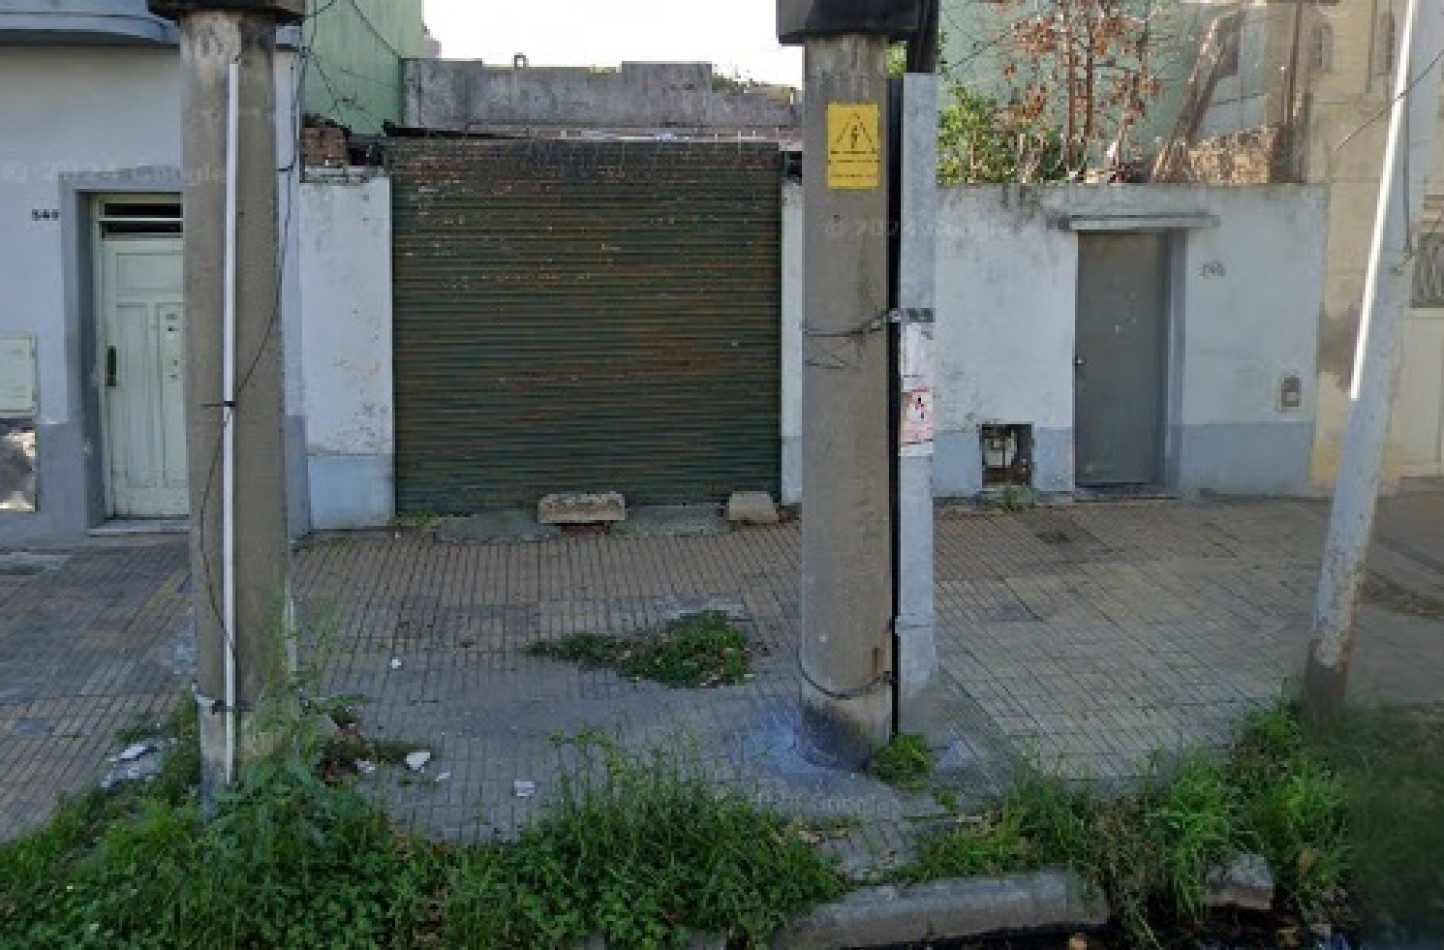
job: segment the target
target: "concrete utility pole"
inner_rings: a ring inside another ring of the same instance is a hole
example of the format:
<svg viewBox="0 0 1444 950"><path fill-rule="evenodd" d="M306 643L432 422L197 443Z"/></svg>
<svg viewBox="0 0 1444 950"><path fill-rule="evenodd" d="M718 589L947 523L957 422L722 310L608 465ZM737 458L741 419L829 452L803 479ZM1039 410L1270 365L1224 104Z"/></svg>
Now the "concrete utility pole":
<svg viewBox="0 0 1444 950"><path fill-rule="evenodd" d="M240 764L267 750L256 714L265 700L277 698L287 670L283 623L289 600L289 551L284 470L282 360L278 255L278 163L274 58L277 23L301 20L305 0L151 0L151 11L179 20L185 85L184 124L185 293L187 316L187 411L191 522L191 577L198 656L197 697L205 800L235 779ZM233 314L234 405L223 398L228 314ZM226 427L233 429L234 476L225 473Z"/></svg>
<svg viewBox="0 0 1444 950"><path fill-rule="evenodd" d="M1305 684L1309 711L1327 716L1344 710L1347 677L1387 441L1398 356L1397 323L1407 298L1413 243L1410 233L1423 205L1426 173L1432 165L1440 92L1440 58L1444 51L1444 4L1411 0L1405 19L1373 243L1366 281L1352 382L1352 406L1341 459L1317 599Z"/></svg>
<svg viewBox="0 0 1444 950"><path fill-rule="evenodd" d="M905 31L917 29L917 4L865 0L779 0L779 38L786 43L805 42L804 182L803 571L802 702L804 752L814 760L840 766L861 766L892 734L894 663L892 592L888 330L888 196L886 162L887 41L904 17Z"/></svg>

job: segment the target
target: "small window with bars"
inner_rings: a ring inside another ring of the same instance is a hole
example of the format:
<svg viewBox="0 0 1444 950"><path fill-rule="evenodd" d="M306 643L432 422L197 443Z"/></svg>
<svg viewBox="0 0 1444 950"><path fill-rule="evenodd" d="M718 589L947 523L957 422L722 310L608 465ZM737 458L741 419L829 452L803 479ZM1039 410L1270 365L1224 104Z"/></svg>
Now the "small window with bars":
<svg viewBox="0 0 1444 950"><path fill-rule="evenodd" d="M1444 234L1431 233L1420 238L1416 245L1412 293L1412 306L1416 308L1439 309L1444 308Z"/></svg>
<svg viewBox="0 0 1444 950"><path fill-rule="evenodd" d="M100 210L99 221L102 235L106 237L125 235L180 235L183 230L183 214L180 202L174 198L159 197L152 199L143 199L124 201L106 201Z"/></svg>

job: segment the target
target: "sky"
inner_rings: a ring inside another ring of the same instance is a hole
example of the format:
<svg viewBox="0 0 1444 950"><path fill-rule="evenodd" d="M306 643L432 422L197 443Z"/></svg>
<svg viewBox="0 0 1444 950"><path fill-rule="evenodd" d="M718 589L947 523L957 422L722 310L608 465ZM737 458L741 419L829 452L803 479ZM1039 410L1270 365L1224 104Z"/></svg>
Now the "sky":
<svg viewBox="0 0 1444 950"><path fill-rule="evenodd" d="M705 4L692 0L531 0L527 2L495 2L491 0L425 0L425 17L432 35L441 42L443 56L450 59L479 59L495 65L510 65L516 53L525 53L531 66L615 66L624 61L692 61L713 63L721 74L801 86L802 51L777 45L775 33L776 0L727 0Z"/></svg>

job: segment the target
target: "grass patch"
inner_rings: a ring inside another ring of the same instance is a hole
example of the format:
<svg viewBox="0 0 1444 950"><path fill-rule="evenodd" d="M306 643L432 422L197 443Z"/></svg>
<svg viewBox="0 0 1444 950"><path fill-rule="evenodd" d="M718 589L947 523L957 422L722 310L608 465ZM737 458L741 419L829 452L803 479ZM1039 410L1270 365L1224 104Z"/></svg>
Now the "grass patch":
<svg viewBox="0 0 1444 950"><path fill-rule="evenodd" d="M1028 871L1071 863L1083 849L1094 804L1088 794L1071 789L1064 783L1025 769L1007 797L993 808L976 815L961 817L942 833L922 841L917 859L902 872L907 880L922 881L983 874L994 875Z"/></svg>
<svg viewBox="0 0 1444 950"><path fill-rule="evenodd" d="M195 790L196 762L193 724L166 760L162 778L109 793L94 792L64 806L45 828L0 848L0 946L51 948L173 947L560 947L601 932L616 946L681 947L692 931L726 932L735 945L760 945L781 922L806 904L838 894L843 887L830 862L809 846L816 836L735 791L718 790L692 755L661 753L635 757L591 736L570 741L561 798L513 844L451 849L402 833L351 785L329 785L304 758L305 744L247 771L239 786L220 800L212 820L202 820Z"/></svg>
<svg viewBox="0 0 1444 950"><path fill-rule="evenodd" d="M1427 707L1356 710L1325 733L1309 737L1327 764L1340 778L1348 846L1344 864L1362 917L1386 936L1427 941L1444 937L1444 801L1444 704ZM1300 851L1301 881L1314 888L1338 875L1335 855L1326 849L1317 857L1312 850ZM1310 820L1317 824L1321 803L1300 791L1293 794L1308 807Z"/></svg>
<svg viewBox="0 0 1444 950"><path fill-rule="evenodd" d="M441 516L431 511L421 511L401 515L395 519L395 526L402 529L420 531L429 531L439 526L442 520Z"/></svg>
<svg viewBox="0 0 1444 950"><path fill-rule="evenodd" d="M645 757L630 756L608 743L586 736L572 745L580 760L563 786L561 805L524 831L516 846L471 852L455 867L448 888L444 942L448 946L561 946L591 933L604 933L611 945L638 947L683 946L690 931L720 932L745 945L758 946L790 914L812 902L837 895L843 888L831 865L810 847L808 830L758 806L739 792L716 789L690 755L657 752Z"/></svg>
<svg viewBox="0 0 1444 950"><path fill-rule="evenodd" d="M935 764L933 753L921 735L902 733L895 735L880 749L876 752L868 768L880 780L897 788L909 791L923 791L934 772Z"/></svg>
<svg viewBox="0 0 1444 950"><path fill-rule="evenodd" d="M967 875L1016 873L1063 865L1072 866L1106 894L1132 946L1158 946L1158 923L1187 932L1205 923L1208 871L1244 852L1262 853L1270 861L1280 885L1282 910L1326 909L1340 900L1354 859L1349 832L1351 789L1336 767L1306 735L1292 709L1282 708L1255 714L1246 721L1229 756L1191 755L1162 768L1126 795L1107 797L1025 769L1006 798L980 814L963 818L921 843L916 861L903 872L907 879L922 881Z"/></svg>
<svg viewBox="0 0 1444 950"><path fill-rule="evenodd" d="M633 679L647 679L675 688L706 688L741 683L751 675L750 655L746 638L720 611L709 611L679 618L657 631L629 637L592 634L575 634L555 642L543 641L528 646L529 654L577 663L586 668L607 668Z"/></svg>

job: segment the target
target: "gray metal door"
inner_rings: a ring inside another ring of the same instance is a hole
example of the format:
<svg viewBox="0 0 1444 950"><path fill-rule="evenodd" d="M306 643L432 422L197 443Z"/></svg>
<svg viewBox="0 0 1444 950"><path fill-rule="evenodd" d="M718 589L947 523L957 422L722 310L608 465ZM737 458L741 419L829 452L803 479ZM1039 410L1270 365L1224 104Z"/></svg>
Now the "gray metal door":
<svg viewBox="0 0 1444 950"><path fill-rule="evenodd" d="M1160 234L1080 234L1075 377L1076 482L1082 486L1158 485L1161 481L1164 414L1164 367L1167 339L1166 272L1166 237Z"/></svg>

